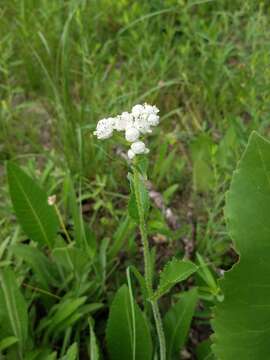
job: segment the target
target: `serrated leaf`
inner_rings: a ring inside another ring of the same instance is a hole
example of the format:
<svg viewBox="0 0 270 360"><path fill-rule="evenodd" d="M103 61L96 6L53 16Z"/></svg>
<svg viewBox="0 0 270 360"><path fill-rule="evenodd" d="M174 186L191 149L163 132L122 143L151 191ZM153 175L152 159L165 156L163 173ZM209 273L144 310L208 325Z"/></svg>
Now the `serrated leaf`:
<svg viewBox="0 0 270 360"><path fill-rule="evenodd" d="M198 344L198 345L196 348L196 356L198 360L216 360L216 358L213 353L211 347L212 343L210 339L207 339Z"/></svg>
<svg viewBox="0 0 270 360"><path fill-rule="evenodd" d="M240 255L240 260L230 271L226 272L220 283L224 296L224 301L215 307L213 326L215 333L213 340L213 350L219 360L256 360L269 358L270 318L270 287L269 283L270 269L270 225L269 221L270 207L270 143L253 131L246 150L233 176L230 189L227 195L225 213L229 232L233 240L237 251Z"/></svg>
<svg viewBox="0 0 270 360"><path fill-rule="evenodd" d="M1 303L3 307L1 310L7 315L8 322L5 326L9 327L14 335L18 339L18 343L20 350L21 355L24 349L28 336L28 321L27 306L23 297L18 287L16 279L14 273L10 269L6 268L0 272L0 280L1 288L0 295L2 299Z"/></svg>
<svg viewBox="0 0 270 360"><path fill-rule="evenodd" d="M45 289L49 289L50 285L56 285L56 280L54 276L53 271L54 266L45 255L36 248L32 247L28 245L18 244L20 245L15 245L10 247L11 251L14 255L30 264L31 268L33 269L33 273L35 274L38 281Z"/></svg>
<svg viewBox="0 0 270 360"><path fill-rule="evenodd" d="M195 264L188 260L179 260L175 258L167 263L164 268L160 274L160 279L158 288L154 294L152 299L158 299L170 290L173 286L182 281L186 279L195 272L196 272L198 268Z"/></svg>
<svg viewBox="0 0 270 360"><path fill-rule="evenodd" d="M133 300L132 304L128 288L125 284L117 292L110 309L110 313L107 327L106 336L109 354L111 360L127 359L140 360L148 360L152 359L152 342L148 325L146 320L142 312L139 307ZM134 309L135 323L135 335L133 331L132 318L132 309ZM135 336L135 350L133 346Z"/></svg>
<svg viewBox="0 0 270 360"><path fill-rule="evenodd" d="M41 244L51 247L53 246L58 227L58 219L53 207L48 205L47 200L47 194L27 174L19 167L11 162L7 162L7 173L11 199L17 218L26 234L31 239Z"/></svg>
<svg viewBox="0 0 270 360"><path fill-rule="evenodd" d="M163 321L164 325L164 330L166 338L167 350L167 358L172 359L174 354L179 353L185 343L189 330L192 318L194 314L195 309L198 299L198 293L196 288L195 288L187 292L181 293L179 301L174 305L171 308L166 314Z"/></svg>

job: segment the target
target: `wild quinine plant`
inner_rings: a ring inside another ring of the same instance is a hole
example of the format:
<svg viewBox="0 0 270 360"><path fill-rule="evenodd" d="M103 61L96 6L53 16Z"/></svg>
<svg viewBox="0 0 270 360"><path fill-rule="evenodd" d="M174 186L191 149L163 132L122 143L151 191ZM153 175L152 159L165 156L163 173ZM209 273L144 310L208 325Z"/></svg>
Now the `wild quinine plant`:
<svg viewBox="0 0 270 360"><path fill-rule="evenodd" d="M106 139L112 136L114 130L124 132L126 141L131 144L127 154L131 162L128 177L130 183L131 193L129 204L129 214L138 223L140 231L144 257L144 278L139 274L142 286L144 290L145 300L151 304L159 346L159 360L164 360L172 356L175 338L170 338L170 346L166 351L166 341L161 314L158 305L158 299L168 292L175 284L186 279L197 270L197 266L190 261L174 259L166 265L160 276L160 281L157 289L153 288L154 265L152 261L147 232L147 219L149 208L149 199L145 184L147 178L143 158L139 158L144 154L148 154L149 150L143 141L139 141L140 136L144 136L152 132L152 128L159 124L158 108L145 103L144 105L139 104L134 106L130 112L124 112L118 116L100 120L94 133L98 139ZM151 359L153 355L151 338L148 323L141 311L134 301L131 288L124 285L117 293L112 305L107 330L107 337L108 349L112 360L123 359ZM167 340L173 330L168 324ZM125 314L122 313L124 306L129 311ZM124 346L122 340L128 336Z"/></svg>

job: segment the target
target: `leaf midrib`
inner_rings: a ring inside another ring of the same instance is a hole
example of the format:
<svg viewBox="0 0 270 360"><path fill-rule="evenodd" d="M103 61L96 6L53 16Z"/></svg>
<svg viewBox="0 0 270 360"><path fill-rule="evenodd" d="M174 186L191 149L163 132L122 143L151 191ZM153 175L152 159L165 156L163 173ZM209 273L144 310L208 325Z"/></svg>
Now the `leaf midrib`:
<svg viewBox="0 0 270 360"><path fill-rule="evenodd" d="M50 248L50 242L45 230L41 221L40 220L38 215L32 205L30 200L29 200L27 195L20 183L20 182L17 178L16 174L13 171L13 174L15 181L20 189L25 198L27 203L33 214L41 230L41 232L45 240L45 241L48 245Z"/></svg>

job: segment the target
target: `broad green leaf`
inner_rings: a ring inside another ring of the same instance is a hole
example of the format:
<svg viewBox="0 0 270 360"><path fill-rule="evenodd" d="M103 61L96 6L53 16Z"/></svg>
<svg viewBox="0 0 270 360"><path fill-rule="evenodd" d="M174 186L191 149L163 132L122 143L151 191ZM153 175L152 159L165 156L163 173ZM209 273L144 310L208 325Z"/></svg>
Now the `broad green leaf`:
<svg viewBox="0 0 270 360"><path fill-rule="evenodd" d="M1 301L3 307L4 308L0 310L7 314L8 324L5 326L9 326L14 336L18 339L18 343L21 354L25 346L28 336L28 321L27 306L23 297L18 287L16 279L14 273L10 269L6 268L0 272L0 278L1 286L0 295L4 301Z"/></svg>
<svg viewBox="0 0 270 360"><path fill-rule="evenodd" d="M11 198L17 218L26 234L33 240L43 245L46 245L52 247L55 239L58 227L58 219L53 207L48 205L47 198L47 194L19 167L11 162L7 162L7 170L8 180Z"/></svg>
<svg viewBox="0 0 270 360"><path fill-rule="evenodd" d="M44 254L39 250L29 245L24 245L20 244L16 245L10 247L11 252L16 256L21 259L29 263L38 281L45 289L49 289L50 285L56 285L56 280L53 272L54 266Z"/></svg>
<svg viewBox="0 0 270 360"><path fill-rule="evenodd" d="M196 288L195 288L187 292L182 293L180 296L180 300L174 305L171 308L166 314L163 321L164 325L164 330L166 338L167 350L167 359L173 359L173 355L179 353L185 343L189 330L192 318L194 314L195 309L198 299L198 293Z"/></svg>
<svg viewBox="0 0 270 360"><path fill-rule="evenodd" d="M106 336L109 354L111 360L127 359L136 360L148 360L152 359L152 343L149 328L146 320L142 312L139 307L130 297L129 291L127 286L123 285L117 292L110 309L110 313L107 327ZM134 310L135 324L132 323L132 310ZM133 325L135 325L135 334L133 330ZM135 342L135 349L133 345Z"/></svg>
<svg viewBox="0 0 270 360"><path fill-rule="evenodd" d="M246 150L233 176L230 189L227 195L225 213L229 232L233 240L236 249L240 256L239 262L229 271L225 273L224 279L219 282L224 295L224 301L216 306L214 313L213 327L215 332L213 339L213 350L219 360L251 360L268 359L270 355L269 345L270 331L270 287L269 283L270 269L270 224L269 220L270 208L270 143L253 131Z"/></svg>
<svg viewBox="0 0 270 360"><path fill-rule="evenodd" d="M4 350L17 343L18 342L18 338L13 336L10 336L5 338L0 341L0 353Z"/></svg>
<svg viewBox="0 0 270 360"><path fill-rule="evenodd" d="M89 351L90 359L93 360L99 360L100 358L99 354L99 350L95 333L93 327L91 323L89 323L90 331L90 342Z"/></svg>
<svg viewBox="0 0 270 360"><path fill-rule="evenodd" d="M186 279L195 272L196 272L198 268L195 264L190 261L186 260L179 260L175 258L167 263L162 271L160 275L160 279L158 288L154 294L152 299L158 299L170 290L173 286L182 281Z"/></svg>

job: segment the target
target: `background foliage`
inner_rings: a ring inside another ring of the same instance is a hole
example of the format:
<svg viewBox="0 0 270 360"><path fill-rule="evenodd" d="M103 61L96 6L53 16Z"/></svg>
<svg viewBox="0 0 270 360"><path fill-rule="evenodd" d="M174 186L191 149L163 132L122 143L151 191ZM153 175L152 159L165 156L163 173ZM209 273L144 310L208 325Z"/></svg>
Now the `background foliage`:
<svg viewBox="0 0 270 360"><path fill-rule="evenodd" d="M160 304L169 330L172 311L181 314L188 298L198 298L197 307L190 306L185 324L189 328L190 318L196 313L186 339L171 340L171 349L179 358L179 347L186 343L181 355L204 359L208 351L211 308L221 295L216 279L237 260L225 226L223 214L224 198L232 173L253 128L265 135L269 134L269 110L270 54L269 5L267 1L156 0L152 1L71 0L67 1L3 0L0 5L0 218L0 266L3 291L0 295L0 316L9 329L1 338L0 349L11 349L11 357L18 358L27 349L29 359L84 358L98 359L106 344L104 338L109 307L117 291L126 281L126 268L132 264L138 268L130 268L133 293L139 304L143 304L143 283L137 269L142 270L140 243L137 230L127 211L129 187L126 161L122 156L124 147L121 142L97 142L91 134L98 119L121 112L138 102L154 103L161 109L161 125L150 140L149 177L152 194L148 224L150 240L156 249L152 253L159 270L173 256L186 257L196 262L200 269L192 279L176 287ZM27 222L36 217L32 211L19 215L20 204L12 208L10 199L18 198L18 194L9 194L5 166L6 160L13 160L9 164L9 183L20 180L45 202L48 195L57 195L57 209L52 208L44 214L35 203L39 221L34 233L27 231ZM44 232L40 231L40 224L45 224L45 234L49 234L51 250L44 250ZM16 170L15 162L20 165L25 173ZM62 215L62 224L57 214L58 209ZM22 225L14 218L14 210ZM184 291L182 305L179 294ZM71 246L74 240L79 247Z"/></svg>

